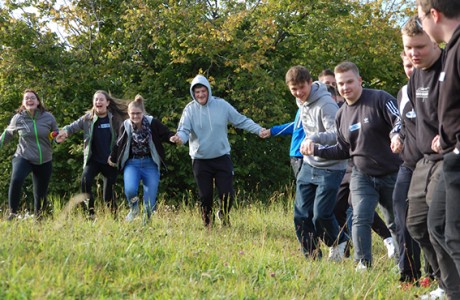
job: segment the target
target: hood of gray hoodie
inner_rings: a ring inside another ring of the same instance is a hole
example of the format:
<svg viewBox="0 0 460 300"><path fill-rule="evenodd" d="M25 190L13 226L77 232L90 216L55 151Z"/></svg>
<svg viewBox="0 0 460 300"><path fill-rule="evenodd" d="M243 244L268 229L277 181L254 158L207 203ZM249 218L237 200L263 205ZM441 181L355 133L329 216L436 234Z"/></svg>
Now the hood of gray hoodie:
<svg viewBox="0 0 460 300"><path fill-rule="evenodd" d="M213 98L212 94L212 90L209 82L206 77L205 77L202 75L197 75L192 81L190 88L190 92L192 99L198 103L198 104L203 105L201 104L199 103L194 96L194 94L193 89L195 85L200 84L206 87L208 91L208 100L205 105L207 105Z"/></svg>

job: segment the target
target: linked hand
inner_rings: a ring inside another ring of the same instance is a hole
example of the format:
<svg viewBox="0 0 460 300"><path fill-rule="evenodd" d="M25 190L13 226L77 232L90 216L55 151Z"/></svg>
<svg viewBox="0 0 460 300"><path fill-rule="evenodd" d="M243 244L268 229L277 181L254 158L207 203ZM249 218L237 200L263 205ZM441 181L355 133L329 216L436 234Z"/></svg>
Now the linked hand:
<svg viewBox="0 0 460 300"><path fill-rule="evenodd" d="M307 156L314 155L314 147L315 143L311 140L309 139L307 139L303 141L300 148L300 151L302 154Z"/></svg>
<svg viewBox="0 0 460 300"><path fill-rule="evenodd" d="M393 153L401 153L404 147L404 145L400 138L399 134L397 134L391 139L391 143L390 147Z"/></svg>
<svg viewBox="0 0 460 300"><path fill-rule="evenodd" d="M271 132L270 129L268 129L262 128L259 134L260 138L269 138L271 136Z"/></svg>
<svg viewBox="0 0 460 300"><path fill-rule="evenodd" d="M58 134L55 139L56 139L56 142L61 143L65 141L65 140L68 136L67 132L64 130L60 130Z"/></svg>
<svg viewBox="0 0 460 300"><path fill-rule="evenodd" d="M174 134L176 135L170 137L170 142L181 145L183 144L183 142L177 134Z"/></svg>
<svg viewBox="0 0 460 300"><path fill-rule="evenodd" d="M109 156L108 159L108 161L107 161L110 166L113 167L117 167L117 164L112 162L111 160L111 156Z"/></svg>
<svg viewBox="0 0 460 300"><path fill-rule="evenodd" d="M437 153L441 153L442 147L441 149L440 141L440 137L441 136L437 135L433 138L431 145L431 149Z"/></svg>

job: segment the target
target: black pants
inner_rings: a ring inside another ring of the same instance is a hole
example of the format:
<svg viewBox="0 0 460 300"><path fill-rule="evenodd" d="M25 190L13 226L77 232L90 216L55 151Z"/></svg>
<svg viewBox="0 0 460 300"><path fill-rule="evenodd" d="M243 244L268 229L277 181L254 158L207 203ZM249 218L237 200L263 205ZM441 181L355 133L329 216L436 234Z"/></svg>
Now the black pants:
<svg viewBox="0 0 460 300"><path fill-rule="evenodd" d="M292 169L294 173L296 179L301 169L303 162L303 157L297 157L291 156L290 158L290 162Z"/></svg>
<svg viewBox="0 0 460 300"><path fill-rule="evenodd" d="M417 241L422 249L429 263L433 270L434 275L439 281L441 286L446 292L450 299L460 299L460 279L454 263L452 259L447 252L444 239L438 239L433 233L444 232L445 212L445 189L442 181L442 161L436 162L422 159L417 162L412 178L408 194L409 206L406 225L413 239Z"/></svg>
<svg viewBox="0 0 460 300"><path fill-rule="evenodd" d="M398 239L399 251L399 263L398 263L401 276L400 280L411 282L420 278L421 274L421 262L420 258L421 252L420 246L411 237L407 229L406 222L406 218L408 206L407 196L413 172L411 168L401 165L399 171L393 193L393 208L395 217L396 233Z"/></svg>
<svg viewBox="0 0 460 300"><path fill-rule="evenodd" d="M18 211L23 185L26 177L32 172L33 189L34 199L34 213L38 216L47 205L47 195L48 187L52 172L52 161L40 165L36 165L21 157L14 157L12 163L12 173L9 190L9 206L12 213L17 213Z"/></svg>
<svg viewBox="0 0 460 300"><path fill-rule="evenodd" d="M433 191L433 197L429 207L428 218L428 227L429 237L434 249L435 249L440 270L443 286L449 299L460 299L460 277L457 269L455 265L455 261L451 254L447 240L445 235L448 227L446 219L448 208L446 205L447 198L445 181L447 177L443 173L443 163L439 161L437 171L438 175L433 181L437 183Z"/></svg>
<svg viewBox="0 0 460 300"><path fill-rule="evenodd" d="M194 177L198 187L202 210L204 223L207 225L211 222L212 214L212 208L214 192L214 182L218 192L220 203L220 208L226 217L228 216L234 200L233 178L234 174L233 168L233 164L229 155L225 155L223 156L211 159L195 159L192 161Z"/></svg>
<svg viewBox="0 0 460 300"><path fill-rule="evenodd" d="M94 196L92 191L92 187L94 182L95 177L100 173L103 175L103 198L107 205L111 208L112 212L116 212L116 200L113 189L115 184L118 173L117 168L112 167L105 163L97 162L93 160L89 160L86 165L83 171L81 182L81 189L83 193L87 193L89 197L88 209L90 214L94 214Z"/></svg>

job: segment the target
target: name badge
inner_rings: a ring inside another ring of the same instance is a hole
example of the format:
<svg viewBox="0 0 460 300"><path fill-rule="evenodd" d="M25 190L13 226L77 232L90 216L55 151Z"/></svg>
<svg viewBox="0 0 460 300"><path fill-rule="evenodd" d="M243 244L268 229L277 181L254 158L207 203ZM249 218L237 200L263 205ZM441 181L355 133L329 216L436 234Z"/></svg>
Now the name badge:
<svg viewBox="0 0 460 300"><path fill-rule="evenodd" d="M444 81L445 77L445 72L441 72L439 77L439 81L442 82Z"/></svg>
<svg viewBox="0 0 460 300"><path fill-rule="evenodd" d="M361 124L360 122L355 124L354 124L349 127L349 131L352 132L360 129L361 128Z"/></svg>

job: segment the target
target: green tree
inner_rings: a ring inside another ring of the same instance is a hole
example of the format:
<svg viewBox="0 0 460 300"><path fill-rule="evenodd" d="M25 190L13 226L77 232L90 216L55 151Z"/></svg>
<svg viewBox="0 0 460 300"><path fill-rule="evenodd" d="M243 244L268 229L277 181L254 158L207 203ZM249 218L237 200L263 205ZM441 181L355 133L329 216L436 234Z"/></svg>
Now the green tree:
<svg viewBox="0 0 460 300"><path fill-rule="evenodd" d="M65 125L81 116L90 106L94 90L103 89L120 98L131 99L140 92L147 100L147 111L172 128L176 127L183 109L190 100L189 83L200 72L209 78L215 94L227 100L240 111L266 127L290 121L294 118L297 107L284 82L284 75L289 67L296 64L306 65L315 77L323 68L332 68L345 59L356 62L367 87L380 88L395 94L405 80L398 53L402 50L399 28L402 19L412 12L400 1L285 0L219 1L135 0L131 1L109 0L58 1L54 0L29 0L23 2L7 1L1 10L0 19L0 99L3 110L0 114L0 124L6 126L19 102L21 92L26 87L36 87L60 125ZM236 174L236 188L244 192L270 192L293 182L288 160L289 138L274 138L264 141L251 134L230 129L229 134ZM56 146L54 175L51 187L51 193L77 192L82 160L81 136L77 136L64 144ZM169 167L162 179L159 191L167 193L171 200L181 200L195 190L187 147L170 146L166 148ZM9 172L4 172L1 176L0 192L5 196ZM23 13L19 18L11 13L28 6L36 8L34 13ZM8 171L10 162L3 159L2 166ZM53 23L58 26L60 34L51 30ZM13 150L1 149L5 155Z"/></svg>

